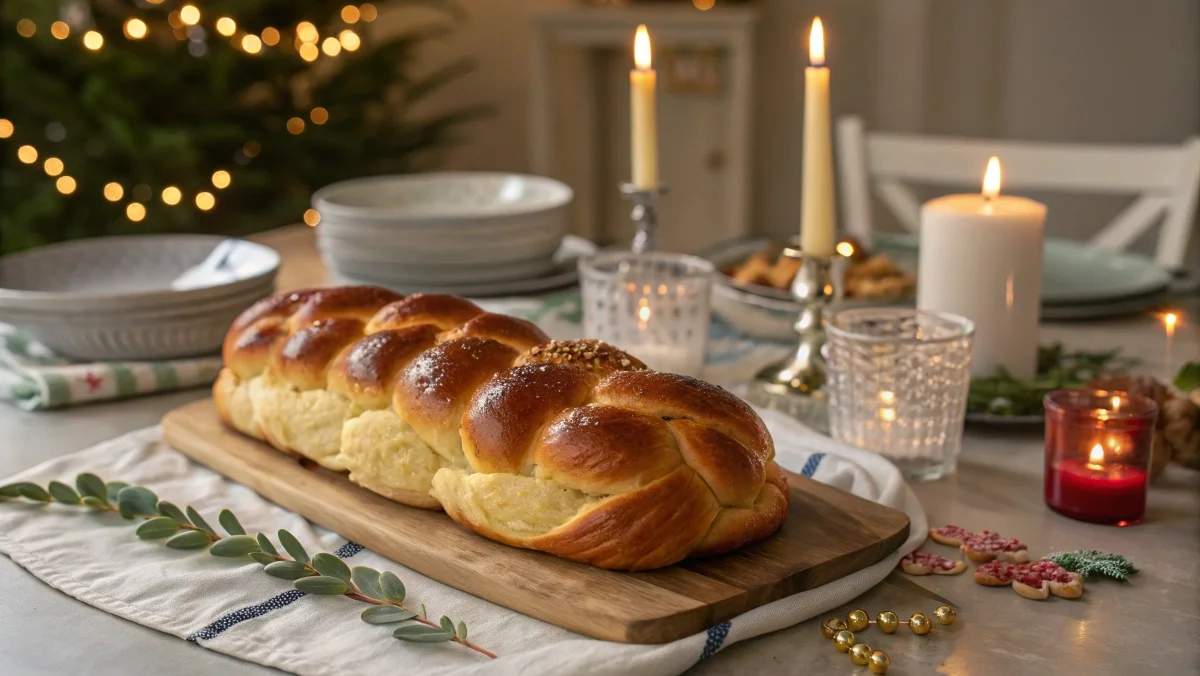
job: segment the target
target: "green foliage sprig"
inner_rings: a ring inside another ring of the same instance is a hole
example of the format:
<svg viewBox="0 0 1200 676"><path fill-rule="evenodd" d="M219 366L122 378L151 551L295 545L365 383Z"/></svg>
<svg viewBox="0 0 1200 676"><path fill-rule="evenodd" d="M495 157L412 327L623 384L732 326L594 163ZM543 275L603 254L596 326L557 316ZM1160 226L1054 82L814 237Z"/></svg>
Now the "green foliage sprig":
<svg viewBox="0 0 1200 676"><path fill-rule="evenodd" d="M57 503L116 513L127 519L142 519L135 535L144 540L165 540L166 547L177 549L207 549L212 556L227 558L249 558L262 565L266 574L291 582L296 589L314 595L338 595L371 605L359 615L364 622L375 625L400 624L391 634L395 639L419 643L454 642L490 658L496 658L495 654L469 641L466 623L442 616L438 622L430 620L423 604L420 613L405 606L406 589L400 578L390 571L380 572L364 566L350 567L340 558L330 553L309 554L294 535L282 529L276 534L285 556L263 532L250 536L234 514L226 508L219 513L218 522L227 535L219 534L192 506L182 510L172 503L161 500L149 489L120 482L105 482L93 473L77 475L74 487L52 480L45 488L29 481L0 486L0 502L23 499L37 503Z"/></svg>
<svg viewBox="0 0 1200 676"><path fill-rule="evenodd" d="M1180 390L1185 393L1194 390L1200 389L1200 362L1187 362L1180 370L1175 377L1173 384Z"/></svg>
<svg viewBox="0 0 1200 676"><path fill-rule="evenodd" d="M971 379L967 408L969 413L1009 416L1041 415L1043 411L1043 399L1047 393L1058 389L1082 387L1099 375L1125 372L1138 363L1135 359L1122 357L1119 348L1102 352L1069 351L1061 342L1038 347L1037 372L1035 378L1026 380L1014 378L1004 367L999 367L993 376Z"/></svg>
<svg viewBox="0 0 1200 676"><path fill-rule="evenodd" d="M1069 571L1080 573L1085 578L1094 574L1103 576L1120 581L1124 581L1130 576L1139 572L1137 568L1122 555L1103 553L1097 550L1079 550L1074 552L1050 554L1046 558L1056 563Z"/></svg>

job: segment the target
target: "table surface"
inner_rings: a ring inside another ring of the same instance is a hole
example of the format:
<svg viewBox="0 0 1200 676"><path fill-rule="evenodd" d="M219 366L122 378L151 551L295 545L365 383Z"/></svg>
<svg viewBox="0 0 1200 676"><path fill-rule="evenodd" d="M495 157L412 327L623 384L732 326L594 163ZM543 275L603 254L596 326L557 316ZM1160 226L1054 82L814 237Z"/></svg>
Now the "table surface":
<svg viewBox="0 0 1200 676"><path fill-rule="evenodd" d="M1200 474L1172 466L1152 485L1146 522L1124 529L1075 522L1047 510L1042 501L1042 444L1040 430L967 430L957 475L913 487L934 526L946 523L995 530L1025 541L1035 554L1088 548L1127 554L1143 572L1127 584L1095 581L1080 600L1028 601L1008 590L979 587L968 575L911 577L896 572L851 604L830 613L842 615L859 606L873 615L886 608L902 616L931 611L944 600L958 609L958 622L921 638L901 630L889 637L871 629L860 638L891 655L893 674L933 673L982 675L1050 672L1065 667L1080 667L1095 675L1127 674L1150 669L1163 673L1198 673L1200 658L1195 642L1200 633L1200 565ZM181 671L191 674L252 674L274 671L193 646L175 638L98 611L45 585L4 557L0 557L0 673L19 675L51 673L127 674ZM155 424L166 411L207 395L203 389L51 412L28 413L0 404L0 478L137 428ZM751 673L866 673L819 636L819 617L793 627L729 646L691 671L709 676ZM1107 321L1043 326L1042 337L1088 350L1118 346L1143 360L1143 369L1161 377L1167 375L1162 324L1150 316ZM281 290L328 283L308 230L293 226L255 238L282 251ZM1200 355L1200 332L1188 321L1178 327L1173 351L1177 358Z"/></svg>

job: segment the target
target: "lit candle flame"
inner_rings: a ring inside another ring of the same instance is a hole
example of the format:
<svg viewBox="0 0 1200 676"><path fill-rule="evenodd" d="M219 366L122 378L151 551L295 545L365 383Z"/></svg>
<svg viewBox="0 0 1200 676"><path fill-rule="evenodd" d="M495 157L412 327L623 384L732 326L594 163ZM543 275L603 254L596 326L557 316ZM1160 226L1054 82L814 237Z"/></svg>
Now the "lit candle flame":
<svg viewBox="0 0 1200 676"><path fill-rule="evenodd" d="M651 309L647 306L641 306L638 311L638 318L643 322L647 322L651 315Z"/></svg>
<svg viewBox="0 0 1200 676"><path fill-rule="evenodd" d="M986 200L990 200L994 198L999 194L1001 186L1001 167L998 157L994 156L989 159L983 180L982 193Z"/></svg>
<svg viewBox="0 0 1200 676"><path fill-rule="evenodd" d="M1087 465L1089 469L1102 469L1102 465L1104 458L1104 451L1101 444L1096 444L1091 450L1089 456L1089 461Z"/></svg>
<svg viewBox="0 0 1200 676"><path fill-rule="evenodd" d="M650 69L652 64L651 45L647 28L644 24L638 26L635 36L634 47L634 59L636 67L643 70Z"/></svg>
<svg viewBox="0 0 1200 676"><path fill-rule="evenodd" d="M823 27L821 20L817 17L813 21L809 39L809 46L810 62L812 66L817 67L823 66L825 61L825 49Z"/></svg>
<svg viewBox="0 0 1200 676"><path fill-rule="evenodd" d="M1120 404L1121 400L1120 396L1113 396L1111 400L1112 405L1112 409L1114 412L1118 412L1120 408Z"/></svg>
<svg viewBox="0 0 1200 676"><path fill-rule="evenodd" d="M1170 312L1163 317L1164 324L1168 333L1173 333L1178 320L1178 317L1176 313Z"/></svg>
<svg viewBox="0 0 1200 676"><path fill-rule="evenodd" d="M837 253L848 258L854 254L855 250L854 246L850 242L844 241L838 243L836 247Z"/></svg>

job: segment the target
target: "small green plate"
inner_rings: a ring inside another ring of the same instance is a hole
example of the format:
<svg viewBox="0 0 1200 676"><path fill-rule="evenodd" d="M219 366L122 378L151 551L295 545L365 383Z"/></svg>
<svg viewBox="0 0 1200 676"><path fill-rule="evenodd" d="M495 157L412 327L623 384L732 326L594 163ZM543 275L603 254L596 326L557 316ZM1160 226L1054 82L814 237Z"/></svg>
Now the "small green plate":
<svg viewBox="0 0 1200 676"><path fill-rule="evenodd" d="M1068 305L1112 301L1164 291L1169 287L1173 280L1172 274L1149 259L1138 255L1095 248L1075 241L1053 238L1045 240L1041 299L1044 305ZM916 265L917 235L900 235L876 234L876 249L894 256L902 266L909 264Z"/></svg>

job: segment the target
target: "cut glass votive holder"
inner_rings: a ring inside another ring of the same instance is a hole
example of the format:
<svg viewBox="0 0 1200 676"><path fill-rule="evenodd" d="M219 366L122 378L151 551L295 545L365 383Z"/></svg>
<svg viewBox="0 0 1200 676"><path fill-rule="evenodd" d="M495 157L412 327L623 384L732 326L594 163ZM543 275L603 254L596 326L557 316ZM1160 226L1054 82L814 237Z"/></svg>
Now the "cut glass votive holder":
<svg viewBox="0 0 1200 676"><path fill-rule="evenodd" d="M1140 522L1144 518L1153 449L1153 437L1158 408L1154 400L1144 396L1123 392L1081 389L1065 389L1049 393L1044 397L1045 420L1045 461L1044 498L1047 505L1056 512L1077 520L1123 526Z"/></svg>
<svg viewBox="0 0 1200 676"><path fill-rule="evenodd" d="M840 311L826 323L827 341L824 351L827 362L826 390L829 398L830 433L834 438L889 458L910 480L934 480L954 471L960 453L970 375L969 369L974 324L966 318L952 314L899 308L865 308Z"/></svg>
<svg viewBox="0 0 1200 676"><path fill-rule="evenodd" d="M699 376L704 364L711 313L710 302L714 266L708 261L694 256L670 253L636 253L612 250L579 261L584 336L613 344L641 360L654 370Z"/></svg>

